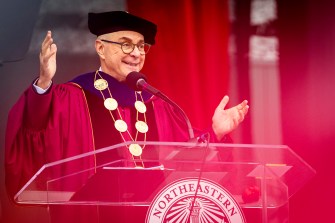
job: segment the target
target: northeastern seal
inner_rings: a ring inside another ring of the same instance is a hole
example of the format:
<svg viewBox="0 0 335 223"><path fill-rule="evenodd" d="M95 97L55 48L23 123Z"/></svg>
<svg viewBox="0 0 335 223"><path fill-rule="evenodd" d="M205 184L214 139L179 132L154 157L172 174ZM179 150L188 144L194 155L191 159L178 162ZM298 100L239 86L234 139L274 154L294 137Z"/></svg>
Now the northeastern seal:
<svg viewBox="0 0 335 223"><path fill-rule="evenodd" d="M146 223L166 223L179 222L202 223L244 223L246 222L242 211L238 204L227 190L215 182L205 179L198 180L197 178L185 178L172 183L164 187L156 196L149 207L146 218Z"/></svg>

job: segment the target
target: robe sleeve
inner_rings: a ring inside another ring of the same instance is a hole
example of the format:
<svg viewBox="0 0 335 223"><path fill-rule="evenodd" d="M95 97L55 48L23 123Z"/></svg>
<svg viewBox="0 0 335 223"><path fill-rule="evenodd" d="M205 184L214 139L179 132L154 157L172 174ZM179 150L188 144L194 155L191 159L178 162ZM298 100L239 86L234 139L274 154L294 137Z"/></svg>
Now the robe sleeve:
<svg viewBox="0 0 335 223"><path fill-rule="evenodd" d="M52 86L47 93L41 95L36 93L32 85L27 89L12 108L8 115L5 143L5 181L8 194L11 199L26 182L45 164L76 155L94 150L92 130L87 104L82 89L72 84L68 83L54 86ZM90 166L94 165L94 160L85 161L80 165L86 166ZM61 175L61 173L56 174Z"/></svg>

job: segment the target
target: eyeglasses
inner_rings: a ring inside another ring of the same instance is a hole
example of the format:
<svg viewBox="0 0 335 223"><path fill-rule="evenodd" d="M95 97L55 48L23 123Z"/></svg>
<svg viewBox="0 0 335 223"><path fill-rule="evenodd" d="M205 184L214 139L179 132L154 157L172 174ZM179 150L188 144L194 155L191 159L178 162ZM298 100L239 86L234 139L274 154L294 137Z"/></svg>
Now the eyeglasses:
<svg viewBox="0 0 335 223"><path fill-rule="evenodd" d="M147 54L151 46L150 44L146 43L142 43L142 42L135 44L131 42L125 41L127 42L116 42L108 40L102 39L100 39L101 41L109 43L118 44L120 45L123 52L123 53L128 54L130 54L135 48L136 45L141 55L143 55Z"/></svg>

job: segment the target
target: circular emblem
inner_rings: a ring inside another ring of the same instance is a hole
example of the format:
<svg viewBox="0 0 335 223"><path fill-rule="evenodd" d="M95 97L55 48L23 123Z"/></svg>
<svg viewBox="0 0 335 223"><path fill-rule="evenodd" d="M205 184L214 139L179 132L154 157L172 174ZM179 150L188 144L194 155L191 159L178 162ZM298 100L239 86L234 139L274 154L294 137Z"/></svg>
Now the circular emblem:
<svg viewBox="0 0 335 223"><path fill-rule="evenodd" d="M145 113L146 111L146 106L143 102L139 101L136 101L135 103L135 107L137 111L141 113Z"/></svg>
<svg viewBox="0 0 335 223"><path fill-rule="evenodd" d="M94 87L98 90L105 90L108 86L108 82L106 80L102 79L99 79L94 82Z"/></svg>
<svg viewBox="0 0 335 223"><path fill-rule="evenodd" d="M127 125L125 121L118 119L120 120L116 120L114 124L115 128L120 132L126 132L127 130Z"/></svg>
<svg viewBox="0 0 335 223"><path fill-rule="evenodd" d="M149 207L146 218L146 223L159 223L182 222L207 223L244 223L246 222L242 211L238 204L227 190L218 184L206 179L199 180L196 178L185 178L172 183L163 188L156 196Z"/></svg>
<svg viewBox="0 0 335 223"><path fill-rule="evenodd" d="M141 121L137 121L135 124L135 128L138 129L136 130L142 133L146 133L148 130L148 126L145 122Z"/></svg>
<svg viewBox="0 0 335 223"><path fill-rule="evenodd" d="M142 147L138 144L131 144L129 147L129 149L130 153L134 156L140 156L142 153Z"/></svg>
<svg viewBox="0 0 335 223"><path fill-rule="evenodd" d="M108 110L112 110L112 111L116 109L117 109L118 105L117 101L113 98L107 98L104 102L105 109L106 107Z"/></svg>

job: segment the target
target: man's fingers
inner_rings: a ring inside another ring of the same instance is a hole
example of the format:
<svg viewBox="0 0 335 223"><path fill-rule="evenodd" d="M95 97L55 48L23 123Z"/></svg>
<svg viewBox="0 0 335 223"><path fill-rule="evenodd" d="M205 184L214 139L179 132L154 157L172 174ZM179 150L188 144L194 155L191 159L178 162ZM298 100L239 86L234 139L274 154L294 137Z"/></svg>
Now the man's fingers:
<svg viewBox="0 0 335 223"><path fill-rule="evenodd" d="M237 107L237 109L239 109L240 110L245 108L246 107L247 107L248 102L249 101L245 100L244 101L240 103Z"/></svg>
<svg viewBox="0 0 335 223"><path fill-rule="evenodd" d="M236 114L233 116L237 115L237 120L243 120L245 115L246 115L249 109L248 101L246 99L239 104L237 105L233 108L229 109L229 110ZM220 103L218 107L219 110L225 110L225 108L229 101L229 97L227 95L225 96L224 96ZM234 112L233 112L235 110L236 111L237 109L237 113Z"/></svg>
<svg viewBox="0 0 335 223"><path fill-rule="evenodd" d="M248 102L246 101L247 102L243 103L244 106L240 108L242 109L237 109L239 114L239 122L242 122L243 121L245 116L248 112L249 108L249 105L245 104Z"/></svg>
<svg viewBox="0 0 335 223"><path fill-rule="evenodd" d="M51 32L49 31L48 31L42 43L42 46L46 44L45 43L49 40L51 36Z"/></svg>
<svg viewBox="0 0 335 223"><path fill-rule="evenodd" d="M52 56L57 52L57 48L56 43L55 45L54 43L50 45L50 56Z"/></svg>
<svg viewBox="0 0 335 223"><path fill-rule="evenodd" d="M44 40L41 47L41 52L39 53L44 54L45 54L49 52L51 49L52 45L54 45L52 36L51 35L51 31L48 31Z"/></svg>
<svg viewBox="0 0 335 223"><path fill-rule="evenodd" d="M227 96L228 95L224 96L219 105L218 108L224 110L226 106L229 101L229 97Z"/></svg>
<svg viewBox="0 0 335 223"><path fill-rule="evenodd" d="M53 39L49 39L49 41L48 41L44 44L42 45L41 49L41 53L44 54L48 54L51 50L53 45L56 45L53 43Z"/></svg>

